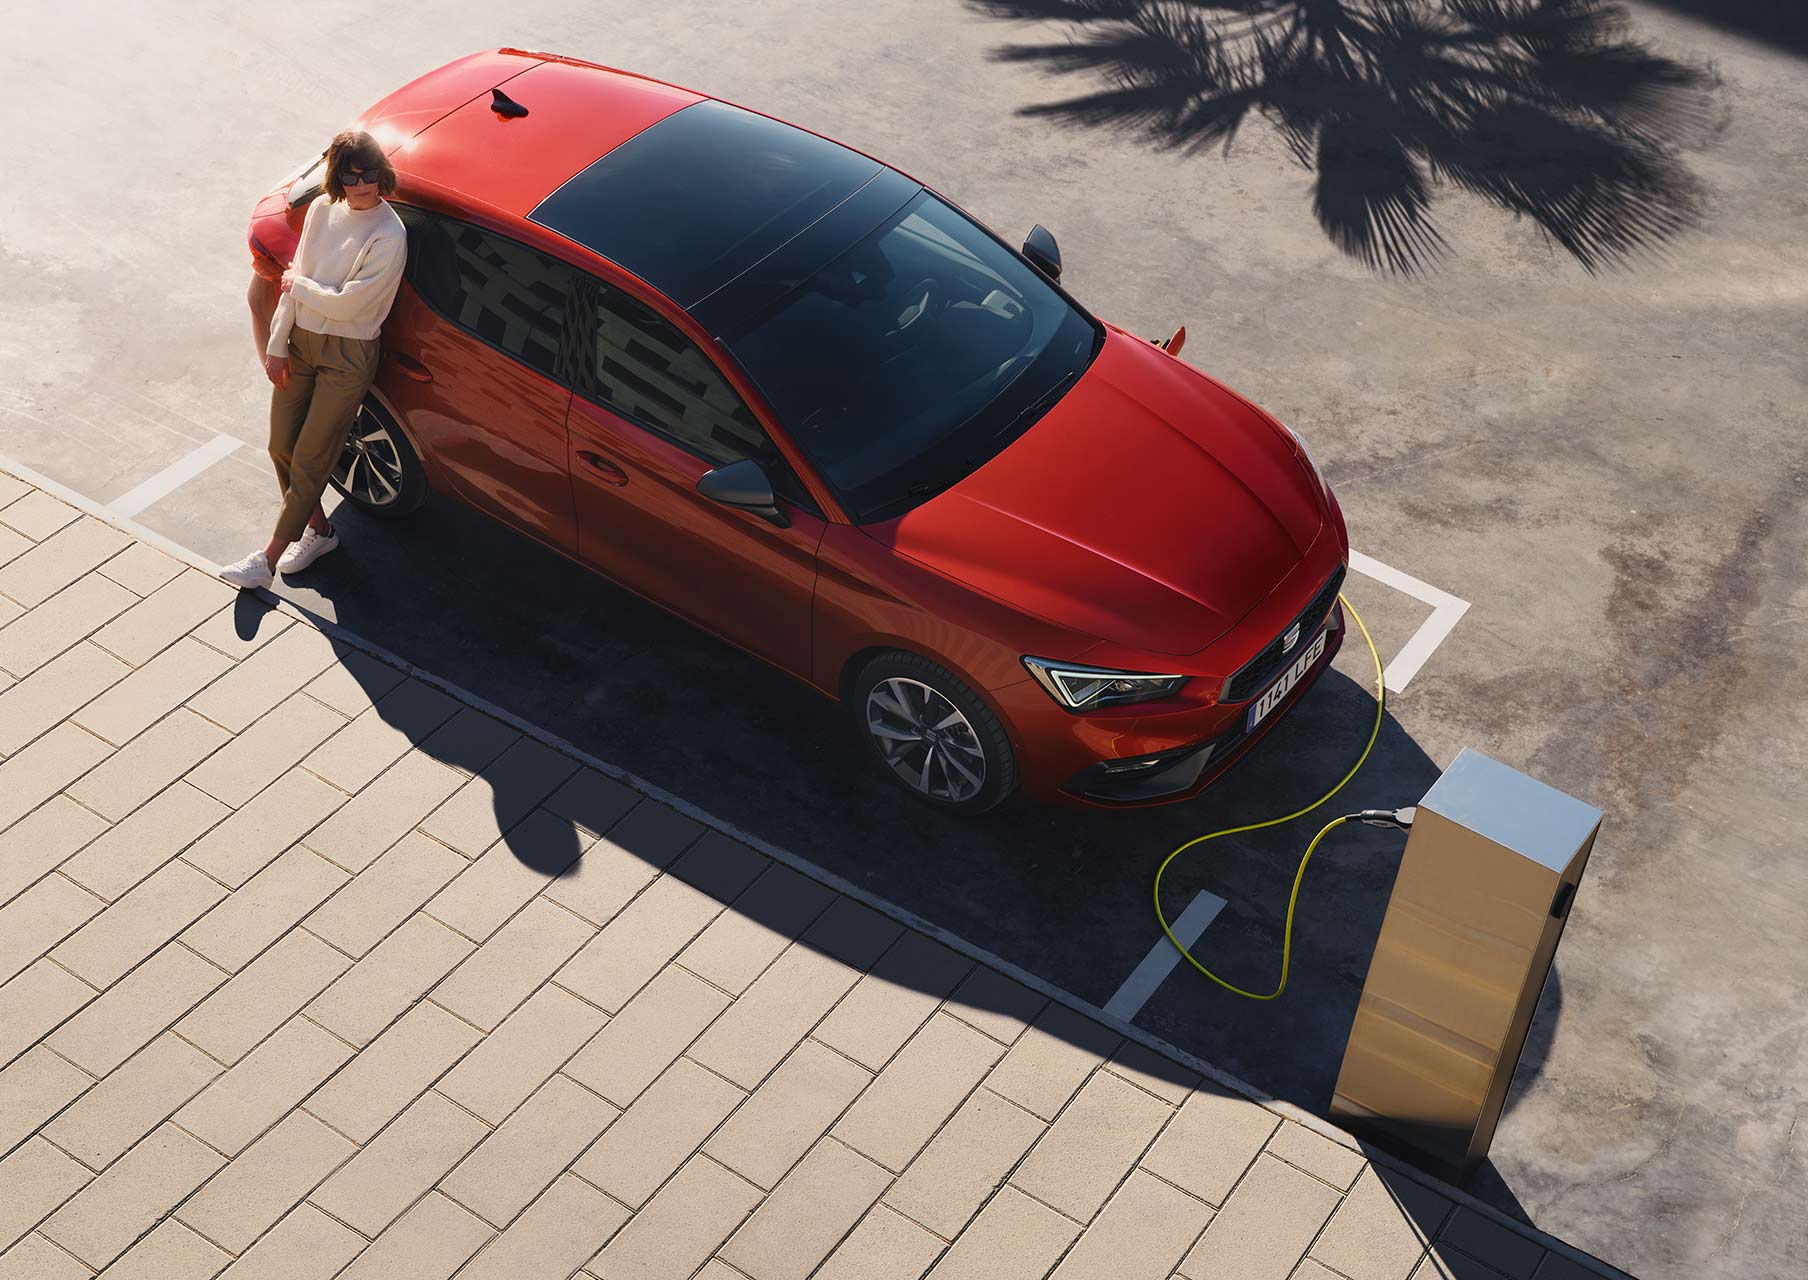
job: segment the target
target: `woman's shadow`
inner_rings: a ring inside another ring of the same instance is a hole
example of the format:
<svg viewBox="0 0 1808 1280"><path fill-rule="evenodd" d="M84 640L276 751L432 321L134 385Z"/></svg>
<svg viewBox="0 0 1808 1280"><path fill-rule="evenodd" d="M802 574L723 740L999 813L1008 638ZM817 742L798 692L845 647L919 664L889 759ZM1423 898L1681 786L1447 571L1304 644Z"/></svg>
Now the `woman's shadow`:
<svg viewBox="0 0 1808 1280"><path fill-rule="evenodd" d="M415 751L463 776L446 778L437 789L448 793L418 822L419 828L472 860L498 849L540 875L556 878L571 871L587 843L616 827L639 798L638 792L581 767L580 762L510 725L505 714L466 705L464 693L454 695L415 675L404 657L367 652L370 641L350 642L336 621L291 598L287 601L328 634L334 661L320 676L338 685L334 703L343 715L377 721L405 741L386 749L398 755ZM233 624L239 639L249 641L274 624L272 607L256 593L242 592L234 603ZM394 763L379 758L372 767L383 773Z"/></svg>

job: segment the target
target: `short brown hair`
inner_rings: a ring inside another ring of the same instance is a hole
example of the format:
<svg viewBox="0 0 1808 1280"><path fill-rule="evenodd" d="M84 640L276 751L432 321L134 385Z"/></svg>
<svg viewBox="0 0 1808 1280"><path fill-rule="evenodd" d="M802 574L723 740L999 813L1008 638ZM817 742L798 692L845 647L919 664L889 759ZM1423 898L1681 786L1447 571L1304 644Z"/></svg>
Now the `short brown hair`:
<svg viewBox="0 0 1808 1280"><path fill-rule="evenodd" d="M367 131L345 130L334 137L326 153L324 188L332 202L345 199L345 191L340 180L340 172L348 161L361 171L377 170L380 176L378 186L380 195L386 197L394 193L397 186L396 172L376 140Z"/></svg>

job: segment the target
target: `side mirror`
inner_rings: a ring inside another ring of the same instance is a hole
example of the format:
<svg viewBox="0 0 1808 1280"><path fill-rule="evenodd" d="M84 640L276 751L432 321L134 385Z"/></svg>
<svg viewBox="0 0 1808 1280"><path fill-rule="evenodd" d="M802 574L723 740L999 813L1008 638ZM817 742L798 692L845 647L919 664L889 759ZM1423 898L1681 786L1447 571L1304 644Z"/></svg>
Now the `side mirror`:
<svg viewBox="0 0 1808 1280"><path fill-rule="evenodd" d="M1058 280L1062 270L1061 255L1055 238L1042 224L1036 224L1026 238L1021 250L1024 257L1052 280Z"/></svg>
<svg viewBox="0 0 1808 1280"><path fill-rule="evenodd" d="M759 463L750 458L710 470L699 479L697 489L702 496L716 503L755 514L781 528L790 526L789 518L776 506L775 496L769 479Z"/></svg>

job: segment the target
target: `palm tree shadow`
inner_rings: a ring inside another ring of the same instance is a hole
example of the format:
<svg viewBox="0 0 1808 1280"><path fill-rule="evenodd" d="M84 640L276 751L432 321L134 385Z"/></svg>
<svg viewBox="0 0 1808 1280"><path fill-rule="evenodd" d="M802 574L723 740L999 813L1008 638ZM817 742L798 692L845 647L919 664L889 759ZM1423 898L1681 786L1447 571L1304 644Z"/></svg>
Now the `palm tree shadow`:
<svg viewBox="0 0 1808 1280"><path fill-rule="evenodd" d="M1086 126L1118 129L1187 155L1230 144L1253 116L1273 124L1299 162L1314 173L1313 203L1318 222L1337 249L1377 270L1407 275L1426 269L1449 250L1431 214L1436 196L1454 187L1533 223L1591 274L1656 248L1699 223L1704 189L1679 157L1683 146L1705 138L1713 126L1714 80L1707 70L1656 54L1628 38L1625 12L1617 0L965 0L988 17L1075 23L1068 40L1005 45L994 58L1104 80L1102 88L1023 108L1022 114Z"/></svg>

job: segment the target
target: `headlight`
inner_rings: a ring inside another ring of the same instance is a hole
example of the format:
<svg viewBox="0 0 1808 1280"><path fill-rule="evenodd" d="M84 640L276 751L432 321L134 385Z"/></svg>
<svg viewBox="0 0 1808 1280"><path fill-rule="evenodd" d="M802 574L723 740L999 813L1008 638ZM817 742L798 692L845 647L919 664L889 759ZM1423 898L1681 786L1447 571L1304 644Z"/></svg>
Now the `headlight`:
<svg viewBox="0 0 1808 1280"><path fill-rule="evenodd" d="M1174 694L1186 681L1188 676L1150 674L1056 662L1032 657L1023 657L1023 664L1053 698L1069 709L1078 710L1099 706L1152 701Z"/></svg>

